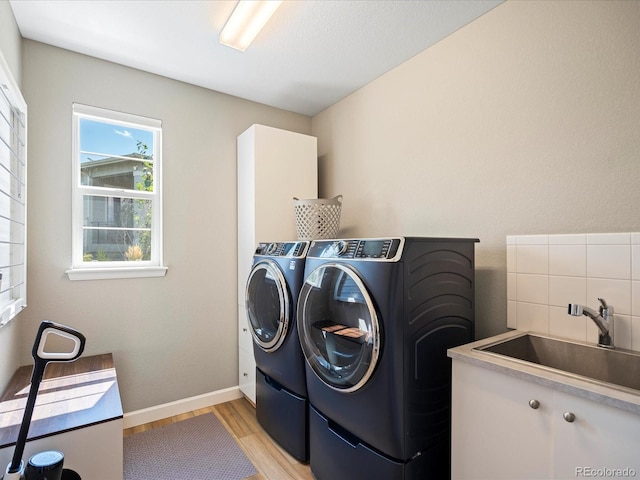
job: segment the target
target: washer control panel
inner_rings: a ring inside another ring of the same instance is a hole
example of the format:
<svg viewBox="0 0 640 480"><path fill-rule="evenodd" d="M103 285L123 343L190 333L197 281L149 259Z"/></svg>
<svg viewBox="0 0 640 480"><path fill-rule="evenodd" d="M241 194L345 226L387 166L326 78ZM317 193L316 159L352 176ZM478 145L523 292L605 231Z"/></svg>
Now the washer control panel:
<svg viewBox="0 0 640 480"><path fill-rule="evenodd" d="M278 257L294 257L298 258L306 256L309 244L308 240L299 242L261 242L256 249L255 255Z"/></svg>
<svg viewBox="0 0 640 480"><path fill-rule="evenodd" d="M403 243L403 238L384 238L380 239L350 239L328 240L316 240L312 242L307 257L328 258L360 259L367 260L373 260L392 261L396 259L401 251L401 246Z"/></svg>

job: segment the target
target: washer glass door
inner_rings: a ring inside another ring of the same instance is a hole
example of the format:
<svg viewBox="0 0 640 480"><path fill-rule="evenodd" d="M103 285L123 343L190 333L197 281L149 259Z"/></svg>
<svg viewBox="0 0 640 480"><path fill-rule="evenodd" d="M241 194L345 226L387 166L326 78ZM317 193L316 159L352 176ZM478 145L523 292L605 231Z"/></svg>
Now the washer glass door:
<svg viewBox="0 0 640 480"><path fill-rule="evenodd" d="M309 274L300 292L297 312L299 337L306 360L316 375L326 384L335 389L346 392L354 391L362 387L372 375L376 365L380 349L380 334L377 314L366 288L356 272L348 266L336 263L328 263L317 268Z"/></svg>
<svg viewBox="0 0 640 480"><path fill-rule="evenodd" d="M285 340L290 322L290 298L287 288L285 278L276 263L270 260L262 260L254 265L248 278L246 290L246 305L250 329L255 342L264 350L268 352L277 350Z"/></svg>

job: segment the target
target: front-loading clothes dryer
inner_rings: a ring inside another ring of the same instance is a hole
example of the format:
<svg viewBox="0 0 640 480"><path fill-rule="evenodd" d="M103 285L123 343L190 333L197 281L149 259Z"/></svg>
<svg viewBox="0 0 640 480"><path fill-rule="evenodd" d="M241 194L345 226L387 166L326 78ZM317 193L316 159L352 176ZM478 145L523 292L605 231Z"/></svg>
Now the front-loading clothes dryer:
<svg viewBox="0 0 640 480"><path fill-rule="evenodd" d="M253 258L253 265L248 277L246 289L246 303L249 327L253 338L253 346L256 365L256 414L258 421L271 437L295 458L304 462L308 461L308 407L304 360L300 346L296 324L297 300L303 279L306 254L308 250L309 241L260 243Z"/></svg>
<svg viewBox="0 0 640 480"><path fill-rule="evenodd" d="M313 241L306 258L305 279L298 300L298 327L301 344L306 360L309 407L310 464L312 471L318 480L380 479L385 480L441 479L449 476L450 410L450 363L446 349L474 340L474 250L476 239L416 238L401 237L376 239L320 240Z"/></svg>

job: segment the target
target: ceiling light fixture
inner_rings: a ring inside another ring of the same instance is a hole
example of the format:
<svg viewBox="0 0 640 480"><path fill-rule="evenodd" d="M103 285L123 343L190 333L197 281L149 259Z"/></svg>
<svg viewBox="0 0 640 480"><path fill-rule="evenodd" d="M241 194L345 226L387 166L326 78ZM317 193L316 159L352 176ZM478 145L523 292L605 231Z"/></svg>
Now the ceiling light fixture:
<svg viewBox="0 0 640 480"><path fill-rule="evenodd" d="M219 37L220 43L244 52L262 29L266 23L281 4L283 0L240 0L237 4L222 30Z"/></svg>

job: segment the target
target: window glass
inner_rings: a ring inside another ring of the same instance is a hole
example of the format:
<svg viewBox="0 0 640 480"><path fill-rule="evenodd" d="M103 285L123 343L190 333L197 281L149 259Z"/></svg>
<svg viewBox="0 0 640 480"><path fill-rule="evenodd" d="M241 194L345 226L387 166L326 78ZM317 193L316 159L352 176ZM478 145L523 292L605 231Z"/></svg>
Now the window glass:
<svg viewBox="0 0 640 480"><path fill-rule="evenodd" d="M86 195L84 199L84 227L83 254L86 261L106 261L151 260L151 246L152 204L150 200L146 200L107 196L92 196Z"/></svg>
<svg viewBox="0 0 640 480"><path fill-rule="evenodd" d="M157 120L75 104L74 109L74 241L73 249L74 267L151 266L161 266L161 203L159 178L161 153L161 123Z"/></svg>
<svg viewBox="0 0 640 480"><path fill-rule="evenodd" d="M84 118L80 118L79 128L80 150L79 154L82 184L93 186L153 191L153 168L154 136L152 131L129 127L125 128L110 123Z"/></svg>

